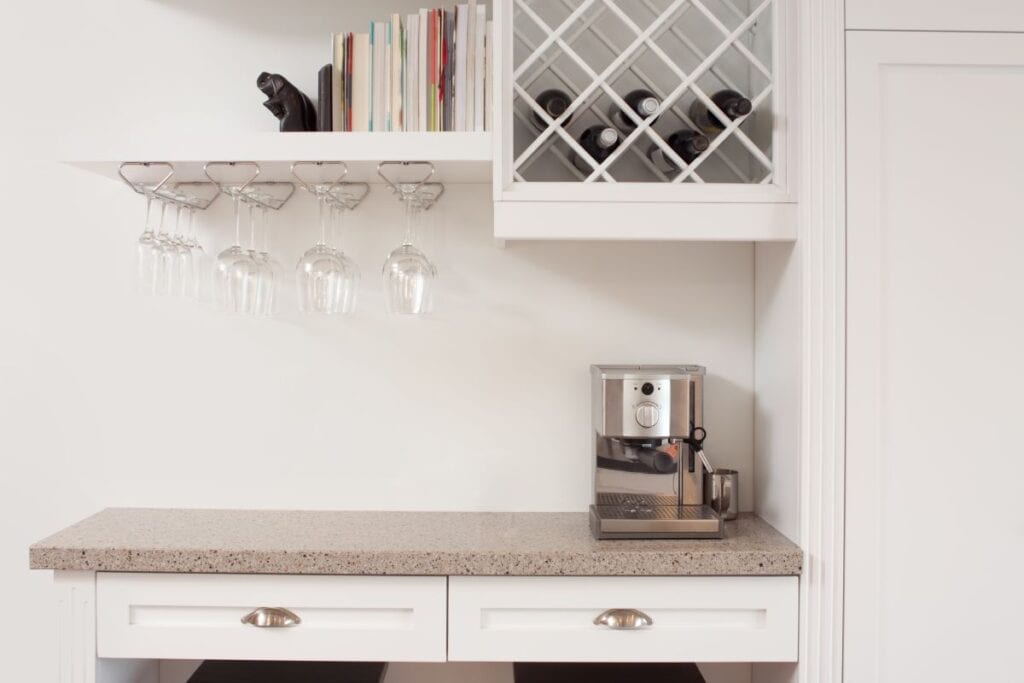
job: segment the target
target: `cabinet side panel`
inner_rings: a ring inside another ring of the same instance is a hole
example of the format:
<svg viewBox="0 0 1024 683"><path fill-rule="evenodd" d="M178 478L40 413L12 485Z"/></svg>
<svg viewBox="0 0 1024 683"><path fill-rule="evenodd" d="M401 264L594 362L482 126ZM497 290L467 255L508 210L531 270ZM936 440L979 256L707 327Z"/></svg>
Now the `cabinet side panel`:
<svg viewBox="0 0 1024 683"><path fill-rule="evenodd" d="M755 354L754 475L752 483L754 494L754 509L759 515L792 540L799 542L800 528L800 463L801 287L799 250L795 244L757 244L755 251Z"/></svg>

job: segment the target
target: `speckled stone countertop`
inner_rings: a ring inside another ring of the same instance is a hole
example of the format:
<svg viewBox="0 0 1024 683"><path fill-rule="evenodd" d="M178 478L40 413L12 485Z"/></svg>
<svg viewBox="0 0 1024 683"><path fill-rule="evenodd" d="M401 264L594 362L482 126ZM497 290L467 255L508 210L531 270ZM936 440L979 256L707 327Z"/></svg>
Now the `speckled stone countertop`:
<svg viewBox="0 0 1024 683"><path fill-rule="evenodd" d="M587 513L286 511L154 509L107 509L38 543L29 549L32 569L144 572L368 575L798 575L802 567L802 551L763 520L748 514L726 524L726 538L719 540L594 541L590 533Z"/></svg>

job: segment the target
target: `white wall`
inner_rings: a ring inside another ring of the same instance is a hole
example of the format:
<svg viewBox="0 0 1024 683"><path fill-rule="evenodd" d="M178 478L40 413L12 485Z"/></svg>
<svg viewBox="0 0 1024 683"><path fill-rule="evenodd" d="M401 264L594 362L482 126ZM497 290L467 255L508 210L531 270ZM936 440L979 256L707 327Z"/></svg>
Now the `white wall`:
<svg viewBox="0 0 1024 683"><path fill-rule="evenodd" d="M352 224L351 250L364 269L364 295L359 315L350 320L304 320L293 312L271 321L227 317L188 302L145 298L132 293L132 249L144 212L144 201L113 182L56 165L69 149L187 129L274 129L253 81L261 69L279 69L308 88L318 65L327 60L329 31L360 27L377 4L311 0L285 5L275 1L103 0L20 4L7 12L0 47L7 69L2 114L0 292L0 598L17 620L0 619L0 660L9 681L53 681L49 575L27 571L27 544L102 507L121 505L254 507L583 510L589 500L588 364L595 362L699 362L708 365L707 410L710 455L723 465L751 472L753 408L753 248L749 245L536 244L497 249L492 244L487 188L453 187L439 208L427 248L441 269L438 315L428 320L393 320L384 316L377 273L386 253L399 239L397 203L378 190ZM292 263L313 238L313 204L302 196L278 221L280 259ZM227 244L228 206L221 200L201 226L205 244L214 252ZM361 14L357 24L322 19L345 11ZM744 507L752 506L752 487L746 486Z"/></svg>

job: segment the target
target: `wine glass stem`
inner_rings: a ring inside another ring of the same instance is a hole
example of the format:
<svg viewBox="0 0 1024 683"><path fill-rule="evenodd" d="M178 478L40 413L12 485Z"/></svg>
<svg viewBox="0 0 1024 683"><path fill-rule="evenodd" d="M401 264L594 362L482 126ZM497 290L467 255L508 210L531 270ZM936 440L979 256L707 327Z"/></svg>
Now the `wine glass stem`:
<svg viewBox="0 0 1024 683"><path fill-rule="evenodd" d="M270 215L265 207L260 207L260 221L263 233L262 234L262 253L269 254L270 228L269 219Z"/></svg>
<svg viewBox="0 0 1024 683"><path fill-rule="evenodd" d="M321 195L319 205L320 237L319 245L325 245L327 242L327 197Z"/></svg>
<svg viewBox="0 0 1024 683"><path fill-rule="evenodd" d="M406 210L406 234L404 244L409 245L413 245L414 235L414 217L415 209L412 195L407 195L405 198Z"/></svg>
<svg viewBox="0 0 1024 683"><path fill-rule="evenodd" d="M151 225L151 219L153 198L152 195L147 195L146 214L145 228L145 232L149 233L153 232Z"/></svg>
<svg viewBox="0 0 1024 683"><path fill-rule="evenodd" d="M343 245L339 248L344 248L344 236L342 232L342 226L345 208L343 206L339 205L334 208L332 232L334 243Z"/></svg>
<svg viewBox="0 0 1024 683"><path fill-rule="evenodd" d="M250 236L250 251L256 251L256 209L254 205L249 205L249 212Z"/></svg>
<svg viewBox="0 0 1024 683"><path fill-rule="evenodd" d="M234 246L239 247L241 246L240 238L241 230L241 202L237 193L234 197L234 207L235 229L235 242Z"/></svg>

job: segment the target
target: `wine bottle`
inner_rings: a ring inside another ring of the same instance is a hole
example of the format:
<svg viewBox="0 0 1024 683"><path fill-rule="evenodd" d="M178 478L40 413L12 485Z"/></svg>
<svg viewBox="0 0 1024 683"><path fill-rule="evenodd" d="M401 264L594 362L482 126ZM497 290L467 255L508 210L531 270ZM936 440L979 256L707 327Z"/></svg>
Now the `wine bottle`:
<svg viewBox="0 0 1024 683"><path fill-rule="evenodd" d="M636 89L627 94L624 99L629 108L641 119L646 119L657 112L661 104L660 100L651 92L643 89ZM634 130L636 125L629 115L613 103L609 112L610 117L615 125L621 130L628 132Z"/></svg>
<svg viewBox="0 0 1024 683"><path fill-rule="evenodd" d="M710 140L703 134L688 128L684 128L670 135L666 141L669 147L688 165L710 147ZM652 144L648 151L648 156L659 169L666 173L674 173L680 170L668 155L656 144Z"/></svg>
<svg viewBox="0 0 1024 683"><path fill-rule="evenodd" d="M586 129L579 138L579 143L595 162L602 163L618 146L620 142L620 134L615 128L598 125ZM588 161L574 154L573 159L574 165L582 172L590 176L594 169Z"/></svg>
<svg viewBox="0 0 1024 683"><path fill-rule="evenodd" d="M550 89L544 91L537 96L536 101L537 103L551 119L556 119L564 113L568 108L572 101L569 95L564 91L557 89ZM540 129L546 129L548 125L534 109L532 116L535 123ZM571 114L560 124L564 127L567 126L572 119Z"/></svg>
<svg viewBox="0 0 1024 683"><path fill-rule="evenodd" d="M738 92L731 90L721 90L712 95L711 99L718 108L731 120L747 115L753 110L751 101ZM717 115L708 110L707 106L700 99L696 99L691 105L689 114L691 119L700 130L709 135L716 135L727 126L728 122L721 121Z"/></svg>

